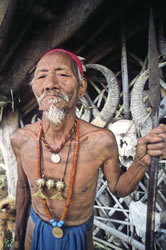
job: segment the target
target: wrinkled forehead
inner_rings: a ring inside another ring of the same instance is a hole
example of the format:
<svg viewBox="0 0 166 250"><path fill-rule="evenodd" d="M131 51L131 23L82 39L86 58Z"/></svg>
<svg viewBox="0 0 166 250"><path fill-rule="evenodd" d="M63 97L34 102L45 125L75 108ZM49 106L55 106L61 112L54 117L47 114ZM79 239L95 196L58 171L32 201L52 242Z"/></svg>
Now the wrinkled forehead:
<svg viewBox="0 0 166 250"><path fill-rule="evenodd" d="M74 73L77 74L77 65L73 59L68 55L62 52L57 51L44 56L40 60L37 64L35 71L35 75L39 70L50 70L57 67L61 67L61 68L70 70Z"/></svg>

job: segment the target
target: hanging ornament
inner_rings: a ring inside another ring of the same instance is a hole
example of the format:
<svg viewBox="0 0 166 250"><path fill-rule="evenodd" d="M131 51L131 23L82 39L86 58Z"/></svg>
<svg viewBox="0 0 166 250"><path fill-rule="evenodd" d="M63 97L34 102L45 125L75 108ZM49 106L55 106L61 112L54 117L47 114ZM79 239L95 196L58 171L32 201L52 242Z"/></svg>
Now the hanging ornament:
<svg viewBox="0 0 166 250"><path fill-rule="evenodd" d="M74 133L76 128L76 120L74 124L74 125L67 136L66 136L64 140L59 147L58 147L54 150L48 143L45 137L45 135L42 129L42 133L41 131L42 134L41 139L43 142L46 148L52 153L51 157L51 161L56 164L58 164L61 160L60 155L58 154L60 151L71 137Z"/></svg>
<svg viewBox="0 0 166 250"><path fill-rule="evenodd" d="M63 236L63 230L59 227L55 226L57 227L55 227L52 229L52 233L54 236L54 237L58 238L62 238Z"/></svg>
<svg viewBox="0 0 166 250"><path fill-rule="evenodd" d="M57 164L58 163L61 161L61 158L59 154L53 153L51 156L51 160L52 162Z"/></svg>
<svg viewBox="0 0 166 250"><path fill-rule="evenodd" d="M61 180L57 181L55 185L57 190L57 194L56 194L50 198L53 200L61 200L65 199L62 197L62 193L65 187L65 183Z"/></svg>
<svg viewBox="0 0 166 250"><path fill-rule="evenodd" d="M43 192L42 193L43 190L42 189L45 185L46 183L44 178L39 178L36 182L38 187L38 191L31 196L36 197L43 199L46 199L47 198Z"/></svg>
<svg viewBox="0 0 166 250"><path fill-rule="evenodd" d="M70 205L71 203L71 199L73 191L73 186L75 178L77 162L78 157L79 141L79 124L77 119L76 122L76 134L75 143L74 156L72 172L70 181L69 186L69 188L66 201L65 204L65 206L61 215L59 222L56 222L54 218L52 216L49 210L46 199L42 199L41 202L42 200L43 207L48 218L53 227L52 231L52 235L53 233L54 237L59 238L63 237L63 230L62 228L64 224L64 221ZM43 182L43 178L40 178L41 176L41 170L40 143L40 139L42 132L42 123L40 126L40 129L37 140L38 140L37 147L37 172L39 179L38 178L37 182L41 190L45 183ZM56 182L56 186L57 190L60 190L57 192L61 192L64 189L65 185L63 181L61 180Z"/></svg>
<svg viewBox="0 0 166 250"><path fill-rule="evenodd" d="M46 182L46 187L49 189L53 188L55 185L55 181L52 179L48 179Z"/></svg>

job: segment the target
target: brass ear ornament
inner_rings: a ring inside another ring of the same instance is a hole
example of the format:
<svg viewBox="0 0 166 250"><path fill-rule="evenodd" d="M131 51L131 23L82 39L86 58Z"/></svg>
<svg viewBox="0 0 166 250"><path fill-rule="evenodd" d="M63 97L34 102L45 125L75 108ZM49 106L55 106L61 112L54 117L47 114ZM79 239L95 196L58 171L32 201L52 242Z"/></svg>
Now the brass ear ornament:
<svg viewBox="0 0 166 250"><path fill-rule="evenodd" d="M64 198L62 196L62 192L63 192L65 187L65 183L61 180L57 181L55 185L57 190L57 193L49 199L56 200L64 200Z"/></svg>
<svg viewBox="0 0 166 250"><path fill-rule="evenodd" d="M43 186L44 188L46 181L45 183L45 179L41 178L39 178L36 182L38 187L38 191L31 196L38 198L37 197L42 199L46 199L47 198L43 192L42 191Z"/></svg>

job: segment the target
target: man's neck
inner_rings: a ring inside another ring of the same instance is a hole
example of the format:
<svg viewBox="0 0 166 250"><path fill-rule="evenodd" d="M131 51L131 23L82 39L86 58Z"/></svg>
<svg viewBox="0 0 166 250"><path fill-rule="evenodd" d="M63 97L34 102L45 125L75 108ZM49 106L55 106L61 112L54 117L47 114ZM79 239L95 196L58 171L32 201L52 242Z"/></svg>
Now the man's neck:
<svg viewBox="0 0 166 250"><path fill-rule="evenodd" d="M57 143L57 144L65 139L74 125L76 117L75 115L71 115L67 114L64 119L63 119L61 123L57 124L53 123L54 122L49 121L45 113L44 112L42 118L43 130L44 132L46 137L48 138L51 144Z"/></svg>

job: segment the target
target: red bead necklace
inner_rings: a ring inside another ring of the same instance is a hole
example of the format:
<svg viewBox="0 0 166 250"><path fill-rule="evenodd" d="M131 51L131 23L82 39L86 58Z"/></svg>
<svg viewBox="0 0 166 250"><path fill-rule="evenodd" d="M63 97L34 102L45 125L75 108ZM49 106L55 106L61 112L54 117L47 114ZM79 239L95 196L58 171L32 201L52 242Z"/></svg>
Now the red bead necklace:
<svg viewBox="0 0 166 250"><path fill-rule="evenodd" d="M79 122L77 118L76 121L76 129L75 144L74 153L73 166L70 180L68 192L66 201L64 209L60 218L60 221L58 222L55 221L50 212L48 207L46 199L42 199L42 203L45 211L45 213L53 227L52 231L53 235L57 238L61 238L63 236L63 232L62 227L64 223L65 218L67 214L71 201L72 194L73 190L73 186L75 178L77 162L78 157L79 141ZM42 131L42 124L41 122L39 133L37 139L37 175L40 180L41 177L41 160L40 143Z"/></svg>
<svg viewBox="0 0 166 250"><path fill-rule="evenodd" d="M59 163L61 159L59 154L58 154L63 147L70 138L71 138L72 134L74 134L76 127L76 120L74 124L74 125L67 136L66 136L64 140L55 150L51 148L51 147L48 143L45 137L43 129L42 130L41 135L41 139L43 142L46 148L52 153L51 160L54 163Z"/></svg>

